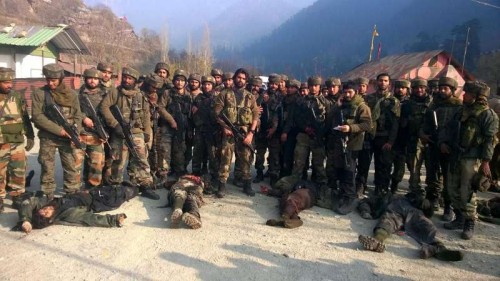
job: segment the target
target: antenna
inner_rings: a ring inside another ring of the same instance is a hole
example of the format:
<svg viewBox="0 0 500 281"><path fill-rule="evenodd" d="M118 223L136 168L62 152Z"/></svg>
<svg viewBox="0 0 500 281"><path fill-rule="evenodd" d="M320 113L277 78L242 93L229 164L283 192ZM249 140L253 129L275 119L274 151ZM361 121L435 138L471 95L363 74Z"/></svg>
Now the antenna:
<svg viewBox="0 0 500 281"><path fill-rule="evenodd" d="M470 27L467 27L467 32L465 45L463 58L462 67L462 77L463 75L464 70L466 55L467 51L469 42L468 41L470 29Z"/></svg>

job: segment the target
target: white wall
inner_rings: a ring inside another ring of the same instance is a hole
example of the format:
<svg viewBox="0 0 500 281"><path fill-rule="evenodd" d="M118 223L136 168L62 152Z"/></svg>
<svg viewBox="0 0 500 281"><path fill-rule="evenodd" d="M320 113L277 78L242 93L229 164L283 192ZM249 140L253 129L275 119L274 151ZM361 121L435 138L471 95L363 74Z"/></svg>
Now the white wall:
<svg viewBox="0 0 500 281"><path fill-rule="evenodd" d="M6 53L0 53L0 67L3 67L14 68L14 63L13 59L11 55Z"/></svg>
<svg viewBox="0 0 500 281"><path fill-rule="evenodd" d="M38 56L34 56L25 54L15 54L15 62L16 78L43 78L42 69L43 65L57 62L54 58L43 58Z"/></svg>

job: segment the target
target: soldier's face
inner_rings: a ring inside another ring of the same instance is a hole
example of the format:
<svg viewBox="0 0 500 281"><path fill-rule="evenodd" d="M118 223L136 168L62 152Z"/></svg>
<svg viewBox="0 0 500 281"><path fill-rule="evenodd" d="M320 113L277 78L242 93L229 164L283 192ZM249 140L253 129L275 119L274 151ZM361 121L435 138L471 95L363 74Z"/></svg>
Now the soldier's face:
<svg viewBox="0 0 500 281"><path fill-rule="evenodd" d="M417 97L422 97L426 95L426 93L427 87L423 86L420 86L412 88L412 95L413 95Z"/></svg>
<svg viewBox="0 0 500 281"><path fill-rule="evenodd" d="M321 89L321 85L310 85L309 88L309 93L313 94L315 96L319 94Z"/></svg>
<svg viewBox="0 0 500 281"><path fill-rule="evenodd" d="M307 88L301 88L300 91L301 96L307 96L309 93L309 89Z"/></svg>
<svg viewBox="0 0 500 281"><path fill-rule="evenodd" d="M103 82L107 82L111 80L112 76L112 72L110 71L102 71L102 80Z"/></svg>
<svg viewBox="0 0 500 281"><path fill-rule="evenodd" d="M211 92L213 89L213 84L210 82L205 82L202 84L202 88L203 92L208 93L206 92Z"/></svg>
<svg viewBox="0 0 500 281"><path fill-rule="evenodd" d="M224 79L224 83L223 81L225 87L227 88L231 88L233 85L233 80L231 79L226 79L225 81Z"/></svg>
<svg viewBox="0 0 500 281"><path fill-rule="evenodd" d="M130 89L134 87L136 82L136 80L131 76L127 75L123 75L122 78L122 87L123 85L126 89Z"/></svg>
<svg viewBox="0 0 500 281"><path fill-rule="evenodd" d="M222 82L222 76L218 75L214 76L214 77L216 84L216 85L220 85Z"/></svg>
<svg viewBox="0 0 500 281"><path fill-rule="evenodd" d="M89 77L85 79L85 84L86 84L88 88L93 89L95 89L99 84L99 79L97 78L91 77Z"/></svg>
<svg viewBox="0 0 500 281"><path fill-rule="evenodd" d="M47 83L47 86L50 88L48 89L54 90L59 86L60 82L60 80L56 78L48 78L50 79L46 79Z"/></svg>
<svg viewBox="0 0 500 281"><path fill-rule="evenodd" d="M284 80L280 81L279 85L279 89L284 91L285 89L286 91L286 81L282 81Z"/></svg>
<svg viewBox="0 0 500 281"><path fill-rule="evenodd" d="M327 87L328 91L328 94L331 95L337 95L337 94L339 91L340 87L335 85L334 85Z"/></svg>
<svg viewBox="0 0 500 281"><path fill-rule="evenodd" d="M247 75L243 73L239 73L234 79L234 84L235 84L237 88L241 88L245 87L247 79L246 76Z"/></svg>
<svg viewBox="0 0 500 281"><path fill-rule="evenodd" d="M395 91L396 93L395 94L402 97L405 96L407 96L408 92L408 88L404 87L398 87L400 88L396 88Z"/></svg>
<svg viewBox="0 0 500 281"><path fill-rule="evenodd" d="M271 89L273 91L277 91L279 87L278 83L274 82L270 82L268 85L269 89Z"/></svg>
<svg viewBox="0 0 500 281"><path fill-rule="evenodd" d="M390 84L389 77L387 76L380 76L377 81L378 89L385 91L389 89Z"/></svg>
<svg viewBox="0 0 500 281"><path fill-rule="evenodd" d="M182 77L177 77L174 81L174 87L177 89L183 89L185 86L186 82L184 78Z"/></svg>
<svg viewBox="0 0 500 281"><path fill-rule="evenodd" d="M292 86L290 87L288 87L287 90L288 95L293 95L297 94L298 90L296 87Z"/></svg>
<svg viewBox="0 0 500 281"><path fill-rule="evenodd" d="M351 101L356 93L353 89L347 89L343 91L344 95L344 99L347 101Z"/></svg>
<svg viewBox="0 0 500 281"><path fill-rule="evenodd" d="M200 82L196 80L190 80L189 82L189 86L191 90L198 90L200 86Z"/></svg>
<svg viewBox="0 0 500 281"><path fill-rule="evenodd" d="M164 69L160 69L155 73L159 76L164 79L166 79L168 76L168 71Z"/></svg>
<svg viewBox="0 0 500 281"><path fill-rule="evenodd" d="M465 92L463 96L463 103L467 105L470 105L474 103L476 99L475 95L468 92Z"/></svg>
<svg viewBox="0 0 500 281"><path fill-rule="evenodd" d="M37 212L43 217L46 218L51 218L54 214L55 209L54 208L53 206L46 206L42 208Z"/></svg>
<svg viewBox="0 0 500 281"><path fill-rule="evenodd" d="M439 92L442 97L447 98L445 97L450 97L452 95L452 91L450 87L446 85L441 85L443 86L439 86Z"/></svg>
<svg viewBox="0 0 500 281"><path fill-rule="evenodd" d="M260 85L253 85L252 88L252 93L256 94L259 93L260 89Z"/></svg>
<svg viewBox="0 0 500 281"><path fill-rule="evenodd" d="M13 84L12 80L7 80L9 81L0 81L0 93L4 94L8 94L11 90L13 86Z"/></svg>
<svg viewBox="0 0 500 281"><path fill-rule="evenodd" d="M361 84L359 85L358 86L358 90L360 94L365 94L367 91L367 87L369 86L365 84Z"/></svg>

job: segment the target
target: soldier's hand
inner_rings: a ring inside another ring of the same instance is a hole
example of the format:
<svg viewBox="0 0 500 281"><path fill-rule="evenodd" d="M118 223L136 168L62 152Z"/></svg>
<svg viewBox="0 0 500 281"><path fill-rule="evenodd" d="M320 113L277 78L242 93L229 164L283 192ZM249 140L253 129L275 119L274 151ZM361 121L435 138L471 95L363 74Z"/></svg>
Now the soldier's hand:
<svg viewBox="0 0 500 281"><path fill-rule="evenodd" d="M115 135L120 136L118 137L124 138L125 136L123 131L123 127L122 129L121 125L118 124L118 125L114 127L114 131Z"/></svg>
<svg viewBox="0 0 500 281"><path fill-rule="evenodd" d="M338 126L338 130L342 132L346 133L350 131L350 126L348 125L340 125L342 126Z"/></svg>
<svg viewBox="0 0 500 281"><path fill-rule="evenodd" d="M248 133L243 141L244 144L248 146L251 145L253 138L253 133L251 132L249 133Z"/></svg>
<svg viewBox="0 0 500 281"><path fill-rule="evenodd" d="M272 137L276 131L276 128L271 128L267 130L267 137L268 139L272 138Z"/></svg>
<svg viewBox="0 0 500 281"><path fill-rule="evenodd" d="M90 118L86 117L83 121L84 125L88 128L94 128L94 126L93 122Z"/></svg>
<svg viewBox="0 0 500 281"><path fill-rule="evenodd" d="M385 143L382 148L383 150L387 151L391 151L392 149L392 144L388 143Z"/></svg>
<svg viewBox="0 0 500 281"><path fill-rule="evenodd" d="M191 110L193 115L194 114L198 111L198 109L196 106L192 106Z"/></svg>
<svg viewBox="0 0 500 281"><path fill-rule="evenodd" d="M26 233L30 233L32 230L32 226L30 222L26 221L24 221L21 226L22 231Z"/></svg>
<svg viewBox="0 0 500 281"><path fill-rule="evenodd" d="M448 145L444 143L443 142L440 146L440 149L441 153L446 154L450 154L450 149Z"/></svg>
<svg viewBox="0 0 500 281"><path fill-rule="evenodd" d="M224 135L230 137L228 136L233 136L233 134L231 130L226 128L224 128Z"/></svg>
<svg viewBox="0 0 500 281"><path fill-rule="evenodd" d="M263 111L263 107L261 106L259 106L259 113L262 113Z"/></svg>
<svg viewBox="0 0 500 281"><path fill-rule="evenodd" d="M63 128L60 133L60 136L63 137L70 138L70 136Z"/></svg>
<svg viewBox="0 0 500 281"><path fill-rule="evenodd" d="M172 123L170 125L172 129L177 129L177 123L174 121L172 121Z"/></svg>
<svg viewBox="0 0 500 281"><path fill-rule="evenodd" d="M27 142L25 148L26 151L30 151L34 146L34 139L27 139Z"/></svg>
<svg viewBox="0 0 500 281"><path fill-rule="evenodd" d="M287 133L282 133L281 135L281 139L280 137L282 143L286 142L287 140Z"/></svg>
<svg viewBox="0 0 500 281"><path fill-rule="evenodd" d="M489 163L488 161L482 161L481 165L480 165L479 169L483 174L485 176L491 179L491 177L492 177L490 168Z"/></svg>

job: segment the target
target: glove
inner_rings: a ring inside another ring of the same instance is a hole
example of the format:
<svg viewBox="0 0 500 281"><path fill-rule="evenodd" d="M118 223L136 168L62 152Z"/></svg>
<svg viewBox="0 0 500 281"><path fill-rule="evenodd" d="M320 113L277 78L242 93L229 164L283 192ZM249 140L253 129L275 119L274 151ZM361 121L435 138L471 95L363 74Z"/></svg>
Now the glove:
<svg viewBox="0 0 500 281"><path fill-rule="evenodd" d="M122 138L126 137L125 136L122 128L118 123L118 125L114 127L114 134Z"/></svg>
<svg viewBox="0 0 500 281"><path fill-rule="evenodd" d="M30 151L34 146L34 139L27 139L27 142L25 148L26 151Z"/></svg>
<svg viewBox="0 0 500 281"><path fill-rule="evenodd" d="M144 141L147 143L149 143L150 139L151 139L149 134L145 133L144 134Z"/></svg>

